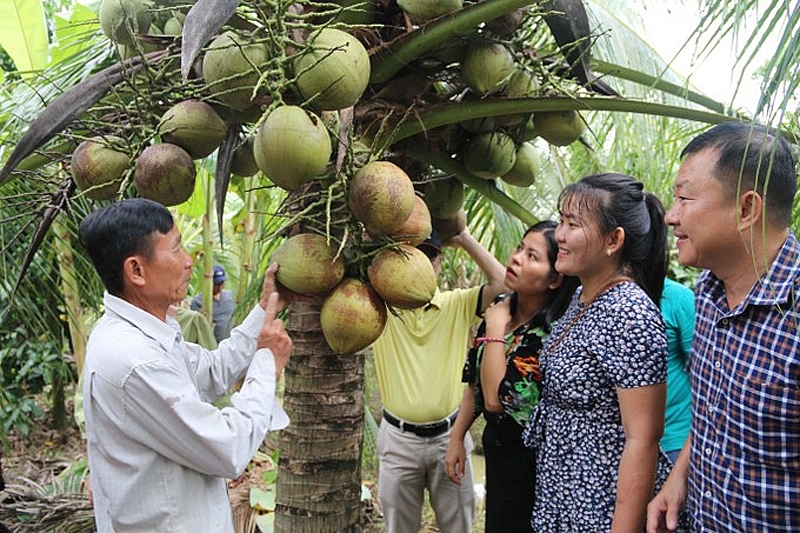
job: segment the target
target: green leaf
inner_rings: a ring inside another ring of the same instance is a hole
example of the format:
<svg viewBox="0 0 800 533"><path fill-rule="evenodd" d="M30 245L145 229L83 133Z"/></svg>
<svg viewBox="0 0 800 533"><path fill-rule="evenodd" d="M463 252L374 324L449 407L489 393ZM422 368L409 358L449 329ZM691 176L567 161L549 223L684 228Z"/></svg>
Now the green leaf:
<svg viewBox="0 0 800 533"><path fill-rule="evenodd" d="M269 484L275 484L278 476L278 472L276 468L271 470L266 470L263 474L262 480L263 478L264 483Z"/></svg>
<svg viewBox="0 0 800 533"><path fill-rule="evenodd" d="M274 511L275 507L276 494L274 490L264 490L253 486L250 490L250 506L257 511Z"/></svg>
<svg viewBox="0 0 800 533"><path fill-rule="evenodd" d="M269 514L260 515L255 518L255 522L258 529L260 533L273 533L274 529L274 525L275 513L267 513Z"/></svg>
<svg viewBox="0 0 800 533"><path fill-rule="evenodd" d="M40 0L3 0L0 4L0 44L13 60L19 72L29 74L46 66L48 59L48 42L44 11Z"/></svg>
<svg viewBox="0 0 800 533"><path fill-rule="evenodd" d="M100 45L95 39L87 38L91 33L99 28L99 23L96 12L81 4L75 4L72 8L72 14L68 20L58 14L54 16L56 43L51 48L51 55L50 66L55 65L87 48Z"/></svg>

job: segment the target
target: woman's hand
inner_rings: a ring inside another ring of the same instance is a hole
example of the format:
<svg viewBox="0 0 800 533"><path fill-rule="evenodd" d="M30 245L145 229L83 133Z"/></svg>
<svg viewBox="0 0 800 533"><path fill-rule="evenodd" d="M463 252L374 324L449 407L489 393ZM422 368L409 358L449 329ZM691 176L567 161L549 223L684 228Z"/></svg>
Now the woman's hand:
<svg viewBox="0 0 800 533"><path fill-rule="evenodd" d="M487 337L495 337L504 338L506 329L512 318L511 313L511 298L507 296L501 300L493 303L488 306L484 314L484 318L486 325L485 333Z"/></svg>

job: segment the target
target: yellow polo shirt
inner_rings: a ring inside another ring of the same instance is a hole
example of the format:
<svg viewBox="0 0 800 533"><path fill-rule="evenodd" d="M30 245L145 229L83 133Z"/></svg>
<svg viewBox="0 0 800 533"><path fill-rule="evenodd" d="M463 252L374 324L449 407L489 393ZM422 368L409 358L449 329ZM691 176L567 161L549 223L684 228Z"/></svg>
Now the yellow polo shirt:
<svg viewBox="0 0 800 533"><path fill-rule="evenodd" d="M470 335L473 327L481 318L476 314L482 287L474 287L441 292L437 289L429 305L409 310L397 310L398 316L389 313L385 329L372 346L375 358L377 375L382 403L388 411L404 420L415 423L427 423L442 419L452 413L461 403L464 387L461 377Z"/></svg>

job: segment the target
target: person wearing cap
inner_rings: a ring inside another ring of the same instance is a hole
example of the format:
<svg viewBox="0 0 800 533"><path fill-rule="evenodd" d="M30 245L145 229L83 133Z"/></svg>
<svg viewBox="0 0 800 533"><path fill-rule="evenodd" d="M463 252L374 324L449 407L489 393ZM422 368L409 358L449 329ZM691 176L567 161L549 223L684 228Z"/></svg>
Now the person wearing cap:
<svg viewBox="0 0 800 533"><path fill-rule="evenodd" d="M235 305L234 299L231 291L223 289L226 278L226 273L222 266L216 264L213 268L212 316L212 320L214 332L214 336L219 343L230 335L231 325L231 320ZM190 306L192 310L199 311L202 307L202 294L193 296Z"/></svg>
<svg viewBox="0 0 800 533"><path fill-rule="evenodd" d="M389 314L385 329L373 345L379 389L384 409L378 437L379 467L379 497L388 533L404 533L420 530L425 488L428 491L439 529L444 533L467 533L471 532L474 503L471 464L467 462L465 476L460 486L447 478L445 462L451 430L464 392L461 372L472 328L479 322L484 310L504 290L505 266L475 240L466 228L445 243L449 246L460 247L474 260L487 278L487 283L476 287L443 291L437 289L429 304L415 309L398 309ZM437 276L441 270L442 241L434 234L417 247L430 258ZM472 442L467 435L467 453L472 449Z"/></svg>

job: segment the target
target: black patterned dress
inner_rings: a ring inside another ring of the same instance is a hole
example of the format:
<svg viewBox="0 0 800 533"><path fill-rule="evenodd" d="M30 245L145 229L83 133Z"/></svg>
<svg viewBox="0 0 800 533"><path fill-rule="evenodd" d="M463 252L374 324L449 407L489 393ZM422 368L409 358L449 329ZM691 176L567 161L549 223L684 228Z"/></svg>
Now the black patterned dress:
<svg viewBox="0 0 800 533"><path fill-rule="evenodd" d="M617 392L617 388L633 388L662 383L666 381L667 341L660 311L639 286L632 282L622 282L603 293L588 307L579 301L580 289L544 344L541 359L543 377L542 398L523 436L525 443L537 451L537 478L535 502L531 523L536 532L558 532L609 531L614 513L619 464L625 441ZM668 458L661 452L654 492L663 482L669 470ZM583 311L577 322L572 320Z"/></svg>
<svg viewBox="0 0 800 533"><path fill-rule="evenodd" d="M464 369L463 382L476 383L475 411L484 415L486 426L482 437L486 466L485 532L500 533L530 532L530 515L533 505L535 478L535 454L522 444L522 432L540 398L539 352L542 344L542 338L546 335L544 316L537 315L505 337L506 359L506 373L499 386L499 398L504 410L499 413L485 412L480 378L480 366L484 345L476 345L469 351ZM481 323L476 338L484 335L485 323Z"/></svg>

